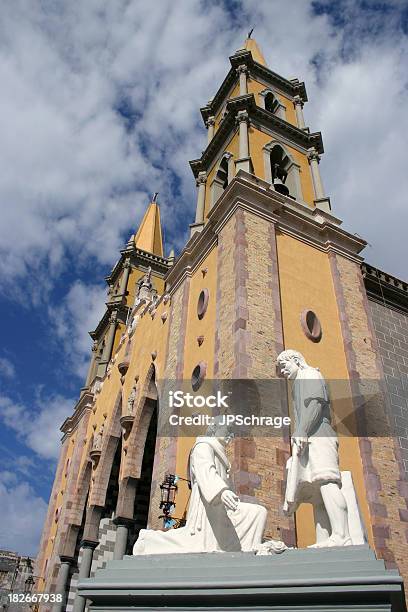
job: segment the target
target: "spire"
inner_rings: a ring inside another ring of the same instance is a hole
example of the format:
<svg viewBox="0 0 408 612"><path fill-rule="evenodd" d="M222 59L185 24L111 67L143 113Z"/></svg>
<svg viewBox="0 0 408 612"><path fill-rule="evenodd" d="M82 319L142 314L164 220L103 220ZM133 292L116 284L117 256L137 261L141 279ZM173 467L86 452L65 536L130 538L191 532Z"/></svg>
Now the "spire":
<svg viewBox="0 0 408 612"><path fill-rule="evenodd" d="M255 40L256 39L251 38L252 31L248 33L248 37L245 42L244 48L251 52L253 59L258 63L264 66L267 65L264 57L260 48Z"/></svg>
<svg viewBox="0 0 408 612"><path fill-rule="evenodd" d="M135 247L162 257L163 255L163 247L160 214L160 210L156 200L157 200L157 193L155 193L145 213L134 239Z"/></svg>

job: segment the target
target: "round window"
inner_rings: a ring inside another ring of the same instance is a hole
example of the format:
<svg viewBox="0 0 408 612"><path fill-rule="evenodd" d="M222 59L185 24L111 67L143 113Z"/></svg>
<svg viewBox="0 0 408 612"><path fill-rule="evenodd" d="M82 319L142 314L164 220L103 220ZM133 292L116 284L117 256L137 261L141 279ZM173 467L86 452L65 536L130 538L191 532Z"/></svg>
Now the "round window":
<svg viewBox="0 0 408 612"><path fill-rule="evenodd" d="M208 304L209 298L209 292L206 288L201 291L198 299L197 308L197 315L199 319L203 318L206 312Z"/></svg>
<svg viewBox="0 0 408 612"><path fill-rule="evenodd" d="M201 362L192 370L191 381L192 387L194 391L198 390L202 384L205 378L206 372L206 363L202 362Z"/></svg>
<svg viewBox="0 0 408 612"><path fill-rule="evenodd" d="M311 341L316 342L320 342L322 335L322 329L321 324L316 314L311 310L306 309L301 314L301 322L302 328L305 334Z"/></svg>

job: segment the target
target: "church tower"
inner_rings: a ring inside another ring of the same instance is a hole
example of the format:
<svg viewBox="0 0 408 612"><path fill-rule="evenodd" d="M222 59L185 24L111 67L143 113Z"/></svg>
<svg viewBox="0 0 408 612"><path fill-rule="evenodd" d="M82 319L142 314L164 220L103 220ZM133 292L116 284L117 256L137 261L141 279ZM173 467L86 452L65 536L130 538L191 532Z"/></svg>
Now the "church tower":
<svg viewBox="0 0 408 612"><path fill-rule="evenodd" d="M205 380L234 379L267 380L276 378L276 358L283 349L297 349L331 381L341 381L339 394L332 397L332 409L338 426L341 470L351 471L368 542L380 558L407 576L406 533L408 486L398 439L389 433L394 416L386 393L371 394L371 382L385 385L386 377L365 276L372 277L363 264L364 239L344 230L324 190L318 163L324 151L322 136L305 125L302 107L307 101L306 85L297 79L289 80L269 69L255 40L250 38L230 59L230 70L215 95L200 111L207 130L207 145L200 158L189 162L197 185L196 213L189 240L178 257L164 255L158 205L154 196L135 235L131 237L107 280L109 288L106 312L91 336L94 342L88 378L72 415L64 421L61 453L37 563L37 575L42 576L42 590L68 593L68 609L83 610L86 602L76 592L77 579L92 575L110 559L120 559L128 553L141 527L163 528L163 496L169 474L179 476L175 515L181 520L189 500L187 462L193 439L159 434L156 425L169 413L168 391L183 383L195 392ZM313 542L314 524L311 509L304 503L293 520L282 515L286 462L292 452L289 436L235 438L231 450L236 490L242 498L264 505L269 513L265 536L282 539L289 546L305 547ZM408 311L408 291L403 282L398 290L398 312ZM383 436L371 435L368 426L374 419ZM371 297L379 292L371 286Z"/></svg>

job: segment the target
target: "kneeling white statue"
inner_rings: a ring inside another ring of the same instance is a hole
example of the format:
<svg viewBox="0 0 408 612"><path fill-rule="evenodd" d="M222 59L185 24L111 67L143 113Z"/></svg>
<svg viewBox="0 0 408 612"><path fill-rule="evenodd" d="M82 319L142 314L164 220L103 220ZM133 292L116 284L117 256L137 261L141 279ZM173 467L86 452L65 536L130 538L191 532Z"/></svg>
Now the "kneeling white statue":
<svg viewBox="0 0 408 612"><path fill-rule="evenodd" d="M226 426L222 426L216 423L213 429L208 431L206 436L198 437L190 452L189 461L189 469L192 489L185 527L165 531L141 530L133 550L133 555L152 554L187 553L253 551L261 554L282 553L286 548L283 542L273 541L262 542L267 514L266 508L258 504L241 502L238 496L233 491L229 475L231 466L224 449L231 438Z"/></svg>
<svg viewBox="0 0 408 612"><path fill-rule="evenodd" d="M303 501L313 504L316 529L316 543L312 547L346 546L353 544L364 544L365 538L350 472L340 472L337 435L331 425L330 404L328 390L324 379L319 370L308 365L300 353L290 349L282 352L277 359L282 375L293 382L292 392L295 421L295 428L292 438L292 456L287 463L287 484L283 510L286 515L292 515Z"/></svg>

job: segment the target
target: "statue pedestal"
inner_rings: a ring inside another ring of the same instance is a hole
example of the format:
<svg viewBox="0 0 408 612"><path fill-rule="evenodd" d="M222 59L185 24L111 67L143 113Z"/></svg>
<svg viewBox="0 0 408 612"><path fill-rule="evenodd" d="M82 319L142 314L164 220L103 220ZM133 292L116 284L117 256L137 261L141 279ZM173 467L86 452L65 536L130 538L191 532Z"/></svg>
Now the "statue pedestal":
<svg viewBox="0 0 408 612"><path fill-rule="evenodd" d="M383 561L377 560L371 549L366 545L337 548L289 550L280 555L266 556L256 556L251 553L209 553L138 556L125 556L122 560L109 562L106 568L97 571L94 578L82 580L78 586L79 594L90 600L90 610L97 612L116 610L170 611L209 610L220 612L224 610L256 611L298 611L305 610L327 612L331 611L400 612L406 610L405 605L402 579L396 570L386 570Z"/></svg>

